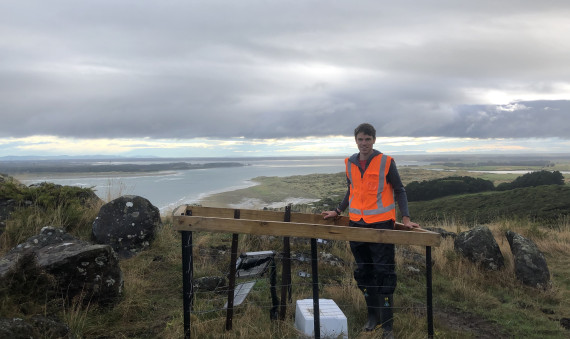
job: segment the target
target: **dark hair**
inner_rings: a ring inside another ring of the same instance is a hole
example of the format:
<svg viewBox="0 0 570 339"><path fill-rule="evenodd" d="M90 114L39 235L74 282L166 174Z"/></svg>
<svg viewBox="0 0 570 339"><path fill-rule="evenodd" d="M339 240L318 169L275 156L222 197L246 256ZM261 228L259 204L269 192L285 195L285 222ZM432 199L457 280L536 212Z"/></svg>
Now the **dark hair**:
<svg viewBox="0 0 570 339"><path fill-rule="evenodd" d="M360 133L364 133L364 134L372 136L374 138L376 138L376 131L374 127L371 124L367 123L362 123L354 130L354 134L355 138Z"/></svg>

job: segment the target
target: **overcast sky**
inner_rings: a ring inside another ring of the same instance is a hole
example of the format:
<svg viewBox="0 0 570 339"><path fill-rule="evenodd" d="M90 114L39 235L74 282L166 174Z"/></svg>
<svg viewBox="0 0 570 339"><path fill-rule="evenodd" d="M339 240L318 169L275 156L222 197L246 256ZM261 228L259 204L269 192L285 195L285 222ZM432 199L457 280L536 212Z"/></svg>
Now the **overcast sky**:
<svg viewBox="0 0 570 339"><path fill-rule="evenodd" d="M327 155L356 151L351 131L362 121L375 124L378 134L377 149L397 153L456 152L570 152L570 0L488 1L309 1L232 0L220 1L69 0L55 1L1 0L0 11L0 155L103 154L178 156Z"/></svg>

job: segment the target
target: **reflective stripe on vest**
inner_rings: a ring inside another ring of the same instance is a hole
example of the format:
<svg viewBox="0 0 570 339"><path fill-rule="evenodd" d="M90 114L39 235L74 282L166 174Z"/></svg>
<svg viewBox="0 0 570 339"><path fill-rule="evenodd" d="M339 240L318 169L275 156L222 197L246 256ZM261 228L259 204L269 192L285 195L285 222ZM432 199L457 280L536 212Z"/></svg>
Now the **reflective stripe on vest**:
<svg viewBox="0 0 570 339"><path fill-rule="evenodd" d="M348 157L345 161L347 178L348 177L350 181L349 212L350 219L357 222L361 219L368 223L385 221L390 219L395 220L395 206L393 189L391 185L387 184L386 178L391 162L391 157L381 154L373 158L370 163L364 174L362 175L358 166L348 161ZM367 194L369 190L374 190L374 198ZM374 181L370 181L370 177L375 177ZM371 175L376 174L377 176Z"/></svg>

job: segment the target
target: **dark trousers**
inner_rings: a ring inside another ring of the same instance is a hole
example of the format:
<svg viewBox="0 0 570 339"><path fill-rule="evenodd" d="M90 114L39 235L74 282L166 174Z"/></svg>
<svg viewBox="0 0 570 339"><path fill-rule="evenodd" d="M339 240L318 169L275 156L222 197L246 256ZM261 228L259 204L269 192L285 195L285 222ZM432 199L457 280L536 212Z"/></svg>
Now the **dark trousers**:
<svg viewBox="0 0 570 339"><path fill-rule="evenodd" d="M357 266L354 272L354 277L358 286L363 292L373 294L393 294L396 287L397 279L395 269L395 248L394 244L375 243L363 242L354 242L350 241L350 246ZM350 227L363 227L379 229L394 229L394 222L391 220L385 222L363 225L350 221Z"/></svg>

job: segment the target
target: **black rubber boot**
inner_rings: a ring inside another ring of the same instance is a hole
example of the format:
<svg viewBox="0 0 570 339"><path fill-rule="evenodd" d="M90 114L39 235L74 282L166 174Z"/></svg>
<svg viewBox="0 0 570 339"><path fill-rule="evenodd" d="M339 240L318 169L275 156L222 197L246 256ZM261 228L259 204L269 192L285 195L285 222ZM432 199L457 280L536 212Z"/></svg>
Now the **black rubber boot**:
<svg viewBox="0 0 570 339"><path fill-rule="evenodd" d="M377 328L381 326L380 301L379 294L371 293L365 290L364 291L364 295L367 306L367 311L368 315L366 324L364 325L363 330L368 332L376 330Z"/></svg>
<svg viewBox="0 0 570 339"><path fill-rule="evenodd" d="M380 313L381 323L383 330L383 338L390 339L394 339L393 332L393 294L380 294Z"/></svg>

